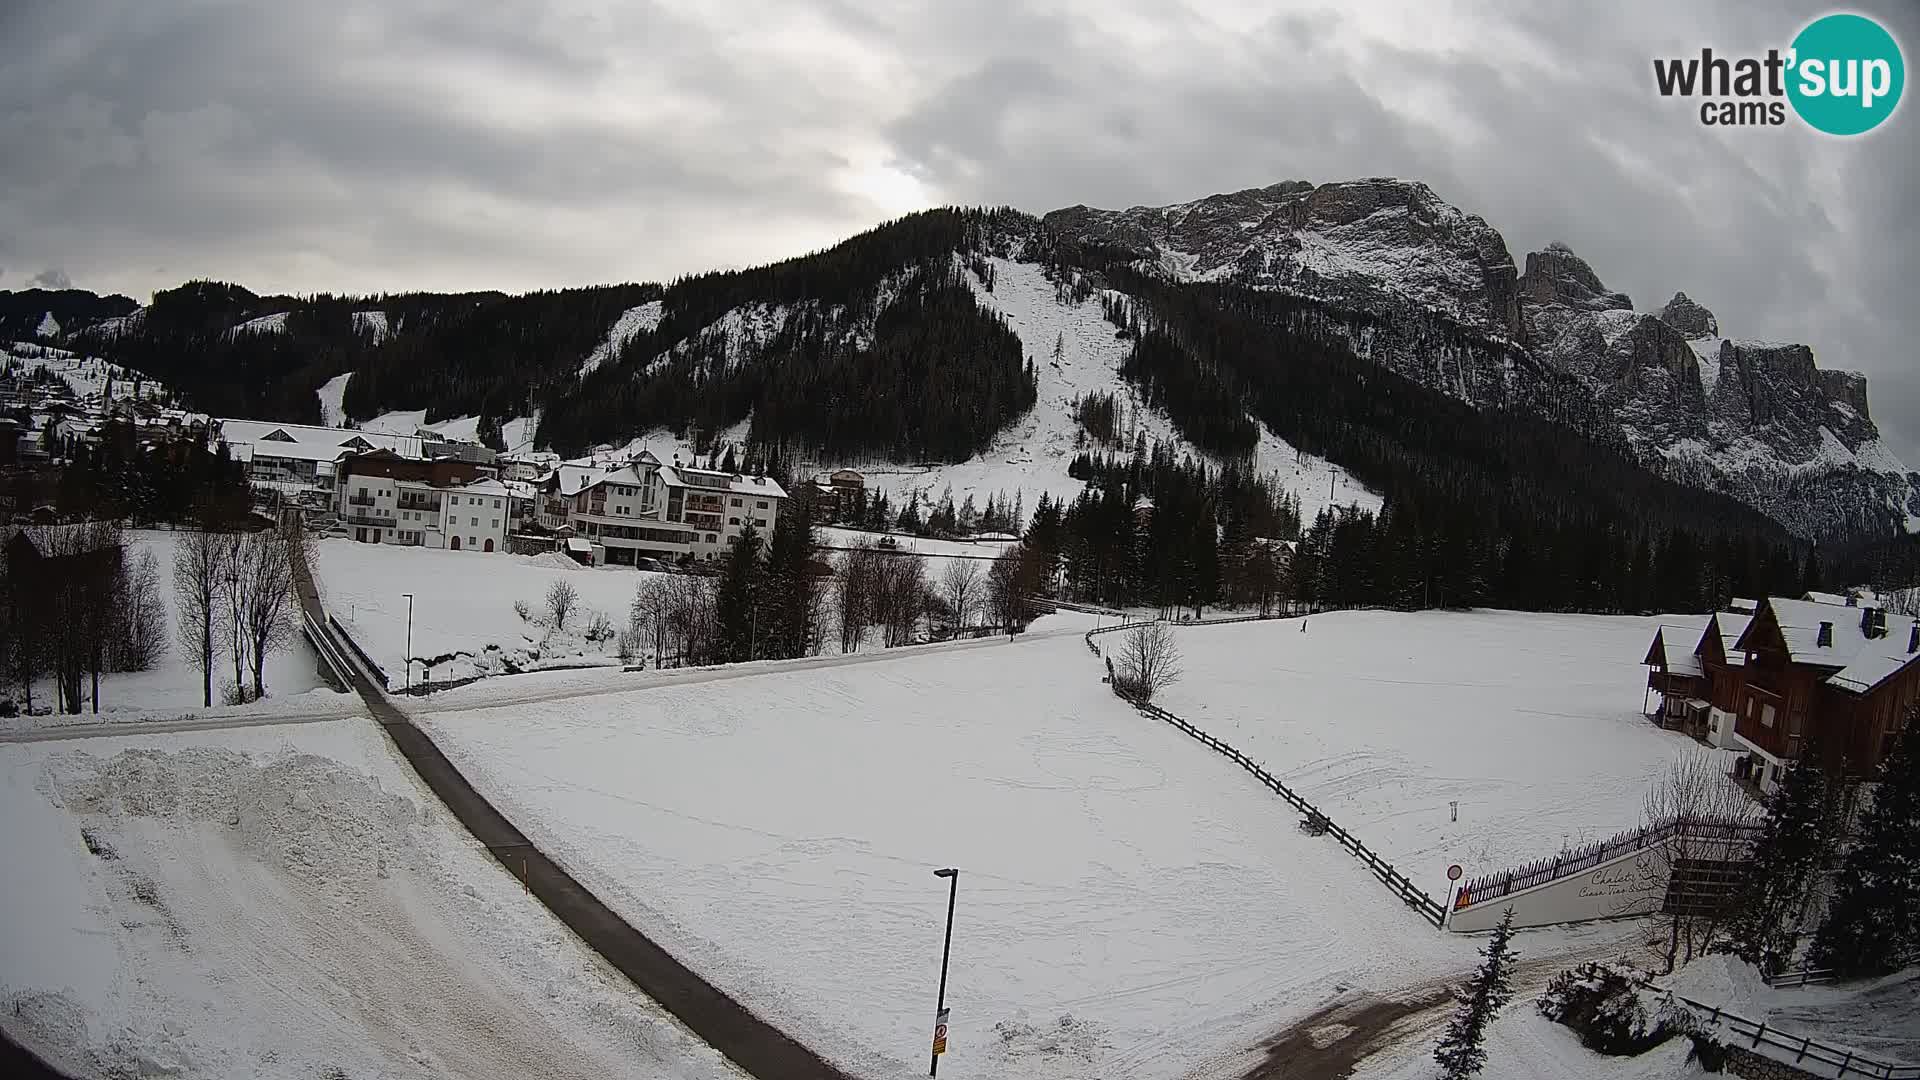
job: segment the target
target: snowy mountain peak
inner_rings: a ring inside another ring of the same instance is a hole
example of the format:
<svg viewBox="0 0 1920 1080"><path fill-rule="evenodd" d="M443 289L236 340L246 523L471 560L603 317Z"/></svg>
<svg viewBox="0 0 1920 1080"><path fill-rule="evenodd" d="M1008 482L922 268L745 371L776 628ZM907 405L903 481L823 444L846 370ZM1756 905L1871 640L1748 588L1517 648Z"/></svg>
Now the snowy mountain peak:
<svg viewBox="0 0 1920 1080"><path fill-rule="evenodd" d="M1290 290L1365 309L1437 310L1454 319L1499 335L1517 337L1522 326L1516 267L1502 236L1482 219L1444 201L1424 183L1385 177L1321 184L1290 181L1174 205L1113 211L1078 206L1046 214L1044 222L1058 233L1083 243L1124 250L1182 280L1226 280Z"/></svg>
<svg viewBox="0 0 1920 1080"><path fill-rule="evenodd" d="M1658 316L1661 321L1672 327L1690 340L1702 338L1717 337L1719 333L1719 325L1713 313L1687 296L1684 292L1676 292L1673 298L1663 307Z"/></svg>
<svg viewBox="0 0 1920 1080"><path fill-rule="evenodd" d="M1563 243L1557 242L1548 245L1544 250L1527 254L1525 272L1521 279L1521 290L1530 303L1543 305L1555 304L1592 311L1632 310L1634 304L1626 294L1609 291L1588 264Z"/></svg>

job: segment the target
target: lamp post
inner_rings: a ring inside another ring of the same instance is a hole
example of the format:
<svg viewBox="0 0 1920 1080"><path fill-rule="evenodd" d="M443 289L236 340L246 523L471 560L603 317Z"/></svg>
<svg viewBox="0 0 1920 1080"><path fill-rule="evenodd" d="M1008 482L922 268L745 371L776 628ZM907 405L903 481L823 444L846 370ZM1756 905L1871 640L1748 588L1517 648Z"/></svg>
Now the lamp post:
<svg viewBox="0 0 1920 1080"><path fill-rule="evenodd" d="M402 595L407 599L408 605L405 657L406 674L405 679L405 687L410 691L411 679L411 665L413 661L411 649L411 630L413 611L413 594L409 592Z"/></svg>
<svg viewBox="0 0 1920 1080"><path fill-rule="evenodd" d="M935 871L936 877L947 878L950 884L949 901L937 1004L934 1044L931 1057L929 1077L936 1076L939 1058L945 1049L946 1025L946 1011L944 1000L950 954L958 875L958 868L943 868Z"/></svg>

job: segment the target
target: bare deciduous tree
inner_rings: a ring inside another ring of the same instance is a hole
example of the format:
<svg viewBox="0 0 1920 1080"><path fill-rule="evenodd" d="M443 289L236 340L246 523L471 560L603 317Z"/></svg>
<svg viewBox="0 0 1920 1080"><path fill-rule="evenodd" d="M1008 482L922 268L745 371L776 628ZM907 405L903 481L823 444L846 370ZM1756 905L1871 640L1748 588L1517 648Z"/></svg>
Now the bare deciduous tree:
<svg viewBox="0 0 1920 1080"><path fill-rule="evenodd" d="M1155 621L1139 625L1125 632L1119 651L1116 677L1123 692L1144 701L1150 700L1159 692L1179 679L1181 675L1179 653L1172 628L1165 622Z"/></svg>
<svg viewBox="0 0 1920 1080"><path fill-rule="evenodd" d="M838 587L837 612L840 629L840 648L842 653L850 653L857 650L871 621L875 586L881 557L871 546L859 545L844 553L837 568Z"/></svg>
<svg viewBox="0 0 1920 1080"><path fill-rule="evenodd" d="M213 671L222 630L221 580L229 546L227 536L218 532L197 530L181 533L176 544L173 570L174 589L181 642L191 661L203 674L203 705L210 707L213 703Z"/></svg>
<svg viewBox="0 0 1920 1080"><path fill-rule="evenodd" d="M116 617L116 586L121 574L122 551L120 526L114 521L90 521L31 527L24 531L45 568L33 575L32 596L23 610L23 617L40 625L38 631L29 631L52 664L61 709L69 713L79 713L86 696L83 685L91 674L92 705L98 712L100 672L108 666L112 633Z"/></svg>
<svg viewBox="0 0 1920 1080"><path fill-rule="evenodd" d="M973 608L977 605L981 586L981 572L979 562L973 559L957 558L949 562L942 576L941 584L945 601L949 607L954 626L963 628L968 624Z"/></svg>
<svg viewBox="0 0 1920 1080"><path fill-rule="evenodd" d="M118 585L116 651L117 668L124 671L146 671L165 653L168 642L165 605L160 590L160 572L157 557L150 549L142 549L139 557L124 565Z"/></svg>
<svg viewBox="0 0 1920 1080"><path fill-rule="evenodd" d="M578 593L574 586L563 578L551 584L545 599L547 613L554 629L564 629L566 622L578 604Z"/></svg>
<svg viewBox="0 0 1920 1080"><path fill-rule="evenodd" d="M297 599L294 595L289 534L279 529L268 529L245 535L237 549L236 559L242 566L241 585L245 592L240 607L242 638L251 672L253 697L257 699L265 695L263 672L266 657L287 647L293 640Z"/></svg>
<svg viewBox="0 0 1920 1080"><path fill-rule="evenodd" d="M1004 553L994 560L988 572L985 595L991 616L1011 634L1023 628L1033 617L1033 607L1029 598L1040 585L1041 559L1022 545Z"/></svg>
<svg viewBox="0 0 1920 1080"><path fill-rule="evenodd" d="M1742 855L1728 839L1729 827L1755 820L1756 808L1752 800L1724 768L1717 754L1702 752L1681 756L1646 794L1643 813L1649 825L1678 823L1669 842L1650 849L1656 862L1655 875L1667 881L1665 899L1651 921L1655 945L1663 955L1664 974L1710 951L1724 932L1735 899L1728 877Z"/></svg>
<svg viewBox="0 0 1920 1080"><path fill-rule="evenodd" d="M884 558L880 561L874 597L874 622L883 628L885 645L890 648L911 644L917 639L920 625L928 610L930 593L921 560L915 557L898 556Z"/></svg>

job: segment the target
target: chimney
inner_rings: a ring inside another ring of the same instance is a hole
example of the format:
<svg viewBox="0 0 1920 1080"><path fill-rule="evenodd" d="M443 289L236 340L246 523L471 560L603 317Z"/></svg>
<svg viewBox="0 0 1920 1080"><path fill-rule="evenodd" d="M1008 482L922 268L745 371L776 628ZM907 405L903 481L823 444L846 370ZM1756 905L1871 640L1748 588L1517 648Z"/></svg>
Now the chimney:
<svg viewBox="0 0 1920 1080"><path fill-rule="evenodd" d="M1832 647L1833 622L1823 620L1819 625L1815 644L1820 647Z"/></svg>
<svg viewBox="0 0 1920 1080"><path fill-rule="evenodd" d="M1885 632L1884 610L1870 606L1862 608L1861 629L1864 637L1871 640L1883 636Z"/></svg>

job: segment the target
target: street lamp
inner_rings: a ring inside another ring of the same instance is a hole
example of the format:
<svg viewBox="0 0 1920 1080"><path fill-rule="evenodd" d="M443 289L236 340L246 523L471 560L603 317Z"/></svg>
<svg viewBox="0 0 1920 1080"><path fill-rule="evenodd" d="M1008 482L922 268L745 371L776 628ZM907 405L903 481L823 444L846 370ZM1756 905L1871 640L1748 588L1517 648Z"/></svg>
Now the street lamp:
<svg viewBox="0 0 1920 1080"><path fill-rule="evenodd" d="M944 1002L950 954L958 874L958 868L943 868L935 871L935 876L949 879L950 885L949 902L937 1004L936 1021L929 1076L937 1076L938 1059L945 1049L947 1012Z"/></svg>
<svg viewBox="0 0 1920 1080"><path fill-rule="evenodd" d="M411 682L411 665L413 661L411 646L411 629L413 613L413 593L402 593L408 603L408 612L406 638L405 659L406 670L405 683L406 689L410 690Z"/></svg>

